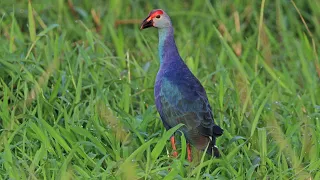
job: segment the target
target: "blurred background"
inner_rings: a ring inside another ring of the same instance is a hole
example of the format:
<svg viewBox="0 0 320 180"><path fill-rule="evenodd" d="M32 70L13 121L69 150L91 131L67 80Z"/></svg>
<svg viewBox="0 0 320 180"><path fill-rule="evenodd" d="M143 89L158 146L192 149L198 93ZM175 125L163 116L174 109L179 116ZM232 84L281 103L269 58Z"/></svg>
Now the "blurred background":
<svg viewBox="0 0 320 180"><path fill-rule="evenodd" d="M0 7L0 174L3 179L192 179L320 179L320 149L320 81L319 41L320 35L320 2L311 0L299 1L280 0L270 1L240 0L192 1L94 0L28 0L1 0ZM217 159L208 157L199 152L194 152L195 160L191 163L186 162L185 139L179 136L179 158L171 157L172 149L167 141L174 131L165 131L154 106L153 87L158 67L158 30L151 28L141 31L140 24L152 9L164 9L171 18L175 31L175 39L182 58L204 86L213 109L215 120L225 131L224 135L216 141L223 157Z"/></svg>

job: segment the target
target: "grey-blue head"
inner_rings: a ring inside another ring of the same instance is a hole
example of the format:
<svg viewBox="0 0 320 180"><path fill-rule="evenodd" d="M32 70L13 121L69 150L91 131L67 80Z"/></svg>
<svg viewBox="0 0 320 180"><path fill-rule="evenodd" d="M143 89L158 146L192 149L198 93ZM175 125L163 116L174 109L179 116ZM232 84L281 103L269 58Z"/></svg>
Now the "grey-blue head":
<svg viewBox="0 0 320 180"><path fill-rule="evenodd" d="M159 29L171 27L172 26L170 18L163 10L159 9L155 9L150 12L148 16L142 23L140 29L143 29L151 27L159 28Z"/></svg>

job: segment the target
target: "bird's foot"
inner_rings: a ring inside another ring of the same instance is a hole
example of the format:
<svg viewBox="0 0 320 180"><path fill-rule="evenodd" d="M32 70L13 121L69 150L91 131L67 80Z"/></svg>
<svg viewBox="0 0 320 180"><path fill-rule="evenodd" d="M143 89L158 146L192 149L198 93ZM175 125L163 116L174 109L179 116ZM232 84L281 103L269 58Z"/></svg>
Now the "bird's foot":
<svg viewBox="0 0 320 180"><path fill-rule="evenodd" d="M175 150L172 154L174 158L175 157L176 158L178 156L178 152L176 151Z"/></svg>

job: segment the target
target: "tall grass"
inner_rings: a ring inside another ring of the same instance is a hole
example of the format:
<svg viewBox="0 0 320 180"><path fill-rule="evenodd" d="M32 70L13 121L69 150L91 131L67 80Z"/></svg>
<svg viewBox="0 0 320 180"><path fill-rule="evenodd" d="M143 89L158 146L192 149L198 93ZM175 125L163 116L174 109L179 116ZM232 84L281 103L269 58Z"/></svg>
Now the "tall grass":
<svg viewBox="0 0 320 180"><path fill-rule="evenodd" d="M1 179L211 179L320 179L320 63L319 58L320 18L320 2L310 0L302 1L208 1L133 1L102 0L64 1L15 1L1 0L0 5L0 170ZM165 132L154 105L153 84L159 65L157 51L157 34L155 29L139 31L139 23L153 8L163 8L172 17L177 45L185 62L204 85L214 112L215 120L225 131L217 143L223 157L217 159L208 157L194 149L194 162L186 162L186 142L184 136L179 136L179 158L171 157L172 150L167 140L180 126Z"/></svg>

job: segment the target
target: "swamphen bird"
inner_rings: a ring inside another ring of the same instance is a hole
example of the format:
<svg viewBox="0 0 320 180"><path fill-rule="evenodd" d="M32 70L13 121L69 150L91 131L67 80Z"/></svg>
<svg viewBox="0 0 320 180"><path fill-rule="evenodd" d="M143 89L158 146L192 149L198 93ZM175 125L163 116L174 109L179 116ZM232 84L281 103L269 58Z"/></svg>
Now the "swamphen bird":
<svg viewBox="0 0 320 180"><path fill-rule="evenodd" d="M214 123L213 114L205 90L197 78L191 72L180 56L174 39L174 32L170 18L162 9L157 9L151 11L146 19L142 23L140 29L152 27L158 28L159 36L159 47L160 68L157 74L154 91L156 106L166 130L171 128L181 123L186 125L181 127L181 129L185 136L188 144L187 146L188 160L192 162L190 143L198 149L203 150L209 145L207 152L209 154L218 157L219 155L219 151L215 145L216 137L223 135L223 129ZM177 156L174 136L172 136L171 141L172 147L174 151L173 156Z"/></svg>

